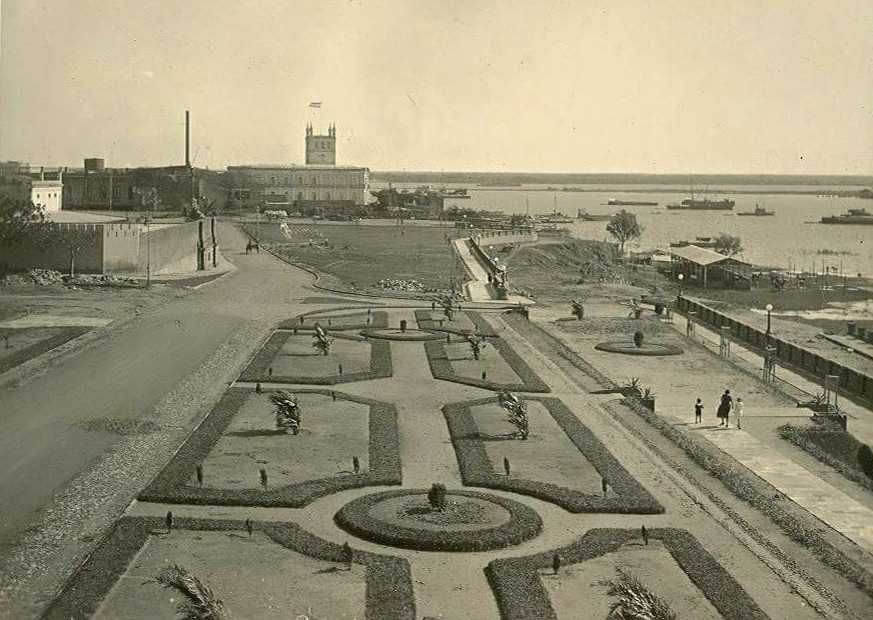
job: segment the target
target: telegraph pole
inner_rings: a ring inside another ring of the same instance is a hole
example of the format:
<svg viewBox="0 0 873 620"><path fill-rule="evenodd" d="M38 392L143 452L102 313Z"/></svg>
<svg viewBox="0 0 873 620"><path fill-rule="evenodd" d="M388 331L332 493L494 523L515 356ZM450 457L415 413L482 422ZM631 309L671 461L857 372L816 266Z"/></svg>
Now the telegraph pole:
<svg viewBox="0 0 873 620"><path fill-rule="evenodd" d="M189 176L189 203L193 208L195 193L195 184L194 173L190 158L190 114L187 109L185 112L185 163Z"/></svg>

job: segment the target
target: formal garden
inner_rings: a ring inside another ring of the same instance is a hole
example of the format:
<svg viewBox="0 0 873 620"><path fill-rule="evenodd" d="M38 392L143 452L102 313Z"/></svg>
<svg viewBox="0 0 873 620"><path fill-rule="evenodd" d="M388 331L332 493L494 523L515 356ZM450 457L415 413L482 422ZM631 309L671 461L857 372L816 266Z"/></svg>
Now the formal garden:
<svg viewBox="0 0 873 620"><path fill-rule="evenodd" d="M768 608L744 589L754 582L735 578L724 564L736 551L730 546L713 549L684 527L671 494L652 489L622 442L604 437L578 394L557 394L546 367L522 354L494 317L470 310L453 311L400 309L319 311L283 320L172 459L138 496L139 504L120 520L48 609L44 618L172 618L183 612L190 618L352 618L417 620L422 617L502 619L604 617L613 611L629 618L766 619ZM402 415L421 405L425 398L443 404L413 424ZM457 579L465 579L467 595L433 597ZM786 587L777 578L765 582L769 590ZM690 530L700 533L698 523L686 520Z"/></svg>

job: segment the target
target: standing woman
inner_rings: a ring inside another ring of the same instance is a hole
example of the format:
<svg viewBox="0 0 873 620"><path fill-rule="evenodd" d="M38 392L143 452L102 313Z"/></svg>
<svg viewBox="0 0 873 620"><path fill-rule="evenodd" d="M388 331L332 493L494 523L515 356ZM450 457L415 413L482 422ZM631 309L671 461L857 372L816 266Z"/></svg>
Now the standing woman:
<svg viewBox="0 0 873 620"><path fill-rule="evenodd" d="M719 426L728 426L729 414L733 404L733 401L728 388L722 396L720 404L717 411L717 416L720 420Z"/></svg>

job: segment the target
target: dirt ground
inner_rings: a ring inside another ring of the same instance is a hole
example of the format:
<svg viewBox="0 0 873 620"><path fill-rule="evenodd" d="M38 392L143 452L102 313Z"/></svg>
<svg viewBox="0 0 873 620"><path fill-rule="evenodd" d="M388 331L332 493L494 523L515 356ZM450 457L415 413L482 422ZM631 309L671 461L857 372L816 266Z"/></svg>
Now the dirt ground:
<svg viewBox="0 0 873 620"><path fill-rule="evenodd" d="M17 352L52 336L61 331L61 328L23 328L21 329L0 329L0 359Z"/></svg>
<svg viewBox="0 0 873 620"><path fill-rule="evenodd" d="M233 489L254 488L260 486L259 467L267 468L270 485L280 486L352 472L352 457L357 455L363 472L367 470L369 437L369 406L344 400L333 401L331 397L318 394L296 394L301 410L302 427L298 435L286 434L275 430L275 406L270 402L268 394L251 394L217 444L204 461L204 487ZM188 484L196 485L193 475Z"/></svg>
<svg viewBox="0 0 873 620"><path fill-rule="evenodd" d="M338 374L338 366L342 364L344 373L364 372L370 370L370 345L365 342L334 338L329 355L324 356L312 346L314 339L311 334L298 334L290 336L272 364L274 374L281 376L326 376Z"/></svg>
<svg viewBox="0 0 873 620"><path fill-rule="evenodd" d="M655 540L646 545L639 542L628 543L617 551L585 562L562 567L557 576L547 571L541 572L541 582L548 591L559 620L572 620L576 618L604 618L610 607L618 598L607 595L608 587L603 582L617 578L617 569L621 569L638 577L643 585L656 595L667 601L673 611L681 618L693 618L697 620L720 620L721 616L704 595L683 571L660 541Z"/></svg>
<svg viewBox="0 0 873 620"><path fill-rule="evenodd" d="M561 486L592 494L601 493L601 476L566 435L542 403L529 400L526 402L530 427L530 434L527 440L517 440L506 437L516 429L507 421L505 411L496 403L477 406L470 408L495 472L504 472L503 457L510 458L512 476Z"/></svg>
<svg viewBox="0 0 873 620"><path fill-rule="evenodd" d="M302 613L313 619L359 619L364 617L365 597L365 567L354 565L350 572L340 568L335 564L311 558L280 546L262 533L256 531L250 540L245 533L175 530L171 535L153 534L126 573L115 586L94 618L98 620L172 620L179 617L176 611L180 593L149 582L164 568L179 565L206 582L225 603L235 617L250 620L261 620L298 617Z"/></svg>

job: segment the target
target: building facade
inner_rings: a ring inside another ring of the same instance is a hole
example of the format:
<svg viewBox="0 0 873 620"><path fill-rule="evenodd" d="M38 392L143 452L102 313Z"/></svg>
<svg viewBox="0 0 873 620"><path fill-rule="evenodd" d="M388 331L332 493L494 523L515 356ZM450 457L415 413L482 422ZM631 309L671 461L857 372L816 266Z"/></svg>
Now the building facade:
<svg viewBox="0 0 873 620"><path fill-rule="evenodd" d="M369 202L369 168L336 165L336 127L330 124L327 135L316 135L311 125L306 126L306 142L305 165L241 165L228 167L228 184L231 200L244 205L260 207L282 205L299 208L307 207L346 206L362 205Z"/></svg>
<svg viewBox="0 0 873 620"><path fill-rule="evenodd" d="M41 207L47 212L54 212L62 210L63 200L63 182L61 178L56 180L35 180L30 182L30 199L33 204Z"/></svg>

